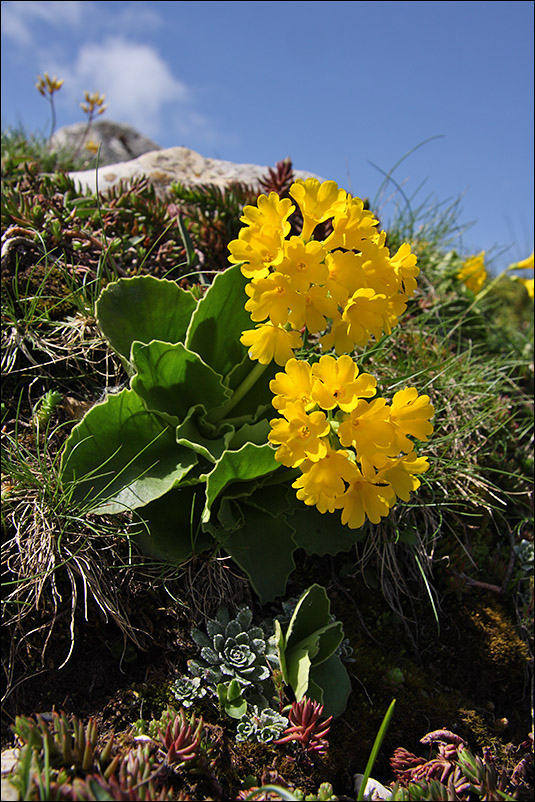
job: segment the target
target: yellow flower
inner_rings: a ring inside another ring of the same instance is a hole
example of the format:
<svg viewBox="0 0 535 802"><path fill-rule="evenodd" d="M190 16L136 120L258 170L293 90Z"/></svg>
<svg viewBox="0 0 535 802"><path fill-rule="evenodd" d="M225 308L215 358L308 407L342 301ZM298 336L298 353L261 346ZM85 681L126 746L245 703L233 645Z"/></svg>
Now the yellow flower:
<svg viewBox="0 0 535 802"><path fill-rule="evenodd" d="M429 469L428 457L417 457L414 451L407 455L393 460L388 460L387 464L379 471L377 478L390 484L398 497L405 501L410 500L410 493L418 489L420 485L420 480L413 474L419 474L423 473Z"/></svg>
<svg viewBox="0 0 535 802"><path fill-rule="evenodd" d="M352 411L339 425L338 434L341 445L345 447L354 447L359 461L366 460L366 464L374 464L374 459L379 452L392 453L395 448L396 437L394 428L389 421L389 409L384 398L378 398L369 403L364 400L358 400Z"/></svg>
<svg viewBox="0 0 535 802"><path fill-rule="evenodd" d="M334 508L342 510L341 520L342 524L346 525L351 529L357 529L361 527L367 518L374 524L378 524L382 518L387 516L396 499L395 493L390 485L382 483L375 483L377 480L373 472L364 473L356 468L355 475L348 488L341 497L335 499Z"/></svg>
<svg viewBox="0 0 535 802"><path fill-rule="evenodd" d="M245 287L246 294L250 296L249 300L245 303L245 309L251 313L251 319L256 322L265 320L268 316L274 325L284 326L288 321L289 310L301 303L300 297L292 287L288 278L281 273L275 272L264 278L253 280Z"/></svg>
<svg viewBox="0 0 535 802"><path fill-rule="evenodd" d="M249 349L249 358L258 360L262 364L268 365L273 360L279 365L283 367L289 359L293 357L293 349L301 347L302 341L298 332L288 331L280 327L269 324L258 324L255 329L243 331L240 342Z"/></svg>
<svg viewBox="0 0 535 802"><path fill-rule="evenodd" d="M338 314L338 306L334 300L328 296L328 291L324 286L313 285L306 291L300 294L299 299L299 303L296 304L289 317L290 322L295 329L300 329L306 326L309 333L314 334L324 330L327 326L327 318L331 319Z"/></svg>
<svg viewBox="0 0 535 802"><path fill-rule="evenodd" d="M297 498L309 506L315 505L321 513L328 511L332 512L335 508L335 502L345 491L345 482L349 483L357 477L358 471L356 466L350 459L347 451L333 449L328 446L326 455L316 462L307 460L300 466L303 474L295 480L292 486L297 489Z"/></svg>
<svg viewBox="0 0 535 802"><path fill-rule="evenodd" d="M513 264L509 266L508 270L517 269L534 269L534 252L530 256L523 260L519 262Z"/></svg>
<svg viewBox="0 0 535 802"><path fill-rule="evenodd" d="M89 152L95 154L98 152L99 148L99 144L92 140L90 140L85 143L84 148Z"/></svg>
<svg viewBox="0 0 535 802"><path fill-rule="evenodd" d="M104 105L105 96L101 95L97 92L91 93L84 91L85 103L80 103L80 106L84 112L92 116L96 111L98 115L102 114L106 109L108 105Z"/></svg>
<svg viewBox="0 0 535 802"><path fill-rule="evenodd" d="M64 79L59 79L54 75L51 79L47 72L45 72L43 77L39 75L36 85L37 90L44 96L47 94L52 96L54 92L59 90L64 83Z"/></svg>
<svg viewBox="0 0 535 802"><path fill-rule="evenodd" d="M342 317L348 326L347 333L355 345L364 346L368 340L371 333L378 341L381 337L385 324L385 317L388 305L385 295L376 293L372 288L364 288L358 290L352 295L344 309Z"/></svg>
<svg viewBox="0 0 535 802"><path fill-rule="evenodd" d="M286 363L284 372L278 372L269 385L271 391L274 395L272 402L273 406L279 411L283 411L287 404L298 401L301 401L307 412L317 404L311 397L310 393L312 388L311 375L311 367L308 361L292 358Z"/></svg>
<svg viewBox="0 0 535 802"><path fill-rule="evenodd" d="M264 226L260 229L255 227L243 228L239 234L239 238L231 241L228 246L231 253L228 260L232 263L244 263L241 268L242 273L246 278L257 277L266 277L269 273L270 266L278 265L282 261L284 254L282 233L279 229Z"/></svg>
<svg viewBox="0 0 535 802"><path fill-rule="evenodd" d="M336 213L345 210L347 193L344 189L339 189L335 181L326 181L322 183L312 177L305 180L299 179L290 188L289 193L299 205L303 218L303 227L301 235L306 242L311 236L316 225L333 217Z"/></svg>
<svg viewBox="0 0 535 802"><path fill-rule="evenodd" d="M325 355L320 358L319 362L314 364L311 369L311 375L313 383L311 397L322 409L331 410L338 407L345 412L350 412L358 405L359 399L373 397L376 391L376 379L367 373L359 375L358 367L350 356L344 355L337 359L329 355Z"/></svg>
<svg viewBox="0 0 535 802"><path fill-rule="evenodd" d="M516 281L517 281L524 286L532 300L534 299L534 278L528 279L523 279L519 277L514 277Z"/></svg>
<svg viewBox="0 0 535 802"><path fill-rule="evenodd" d="M333 218L333 232L325 239L324 246L331 249L342 247L348 250L356 249L360 250L363 242L377 236L376 228L378 221L370 210L365 210L363 201L359 198L355 198L348 195L346 205L340 205Z"/></svg>
<svg viewBox="0 0 535 802"><path fill-rule="evenodd" d="M344 306L347 302L350 296L358 289L367 287L366 277L362 268L362 260L359 254L356 254L351 251L336 251L327 255L326 262L329 273L327 283L330 293L340 306Z"/></svg>
<svg viewBox="0 0 535 802"><path fill-rule="evenodd" d="M272 443L280 445L275 454L275 459L288 467L297 467L306 459L315 462L324 457L327 453L328 441L324 439L330 430L330 425L324 413L320 411L314 411L307 415L303 404L298 401L286 405L283 413L286 419L277 418L270 421L271 429L267 439Z"/></svg>
<svg viewBox="0 0 535 802"><path fill-rule="evenodd" d="M248 205L243 208L243 216L239 219L249 226L253 226L259 228L265 225L272 229L280 229L283 237L286 237L291 228L288 218L295 208L290 199L280 199L276 192L271 192L269 196L263 195L258 196L257 206Z"/></svg>
<svg viewBox="0 0 535 802"><path fill-rule="evenodd" d="M433 431L433 425L428 421L434 414L434 408L429 402L429 396L425 395L419 396L416 388L412 387L397 392L393 398L389 418L395 427L399 450L408 453L413 450L413 443L408 439L407 434L423 441L427 441L428 437Z"/></svg>
<svg viewBox="0 0 535 802"><path fill-rule="evenodd" d="M312 240L306 243L299 236L292 236L285 244L285 257L281 264L277 266L277 271L282 272L290 278L293 287L300 292L308 290L311 284L324 285L329 273L327 266L323 263L326 252L321 242Z"/></svg>
<svg viewBox="0 0 535 802"><path fill-rule="evenodd" d="M487 273L484 264L485 251L481 251L478 255L471 256L465 260L461 269L457 274L457 278L461 280L466 286L469 289L476 293L481 289L487 277Z"/></svg>
<svg viewBox="0 0 535 802"><path fill-rule="evenodd" d="M402 284L404 292L409 296L413 293L417 285L416 278L419 272L416 255L411 252L411 247L409 243L403 243L398 250L395 255L390 258L390 262L396 275Z"/></svg>

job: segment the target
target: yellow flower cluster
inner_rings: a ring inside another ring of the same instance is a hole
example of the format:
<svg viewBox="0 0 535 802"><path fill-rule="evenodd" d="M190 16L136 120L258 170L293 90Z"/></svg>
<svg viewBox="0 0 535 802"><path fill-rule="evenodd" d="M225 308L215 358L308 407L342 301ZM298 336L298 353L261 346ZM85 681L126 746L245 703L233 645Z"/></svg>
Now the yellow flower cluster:
<svg viewBox="0 0 535 802"><path fill-rule="evenodd" d="M246 206L241 221L245 224L236 240L229 243L231 263L241 263L242 274L251 280L245 289L249 298L245 306L257 328L243 332L241 341L249 350L250 357L268 365L273 359L282 367L302 343L301 331L316 335L323 332L320 342L324 350L334 349L339 354L350 352L357 346L364 346L373 335L378 340L384 332L389 334L406 307L406 300L414 291L419 270L409 244L404 243L392 257L385 243L386 234L377 230L378 222L360 199L350 195L333 181L319 182L316 178L296 181L288 191L302 213L303 224L300 236L289 236L291 228L288 218L297 209L289 198L280 199L276 192L259 196L257 206ZM312 238L316 227L330 219L332 231L321 241Z"/></svg>
<svg viewBox="0 0 535 802"><path fill-rule="evenodd" d="M487 272L484 265L485 252L483 251L478 254L469 257L465 260L461 269L457 274L457 278L463 282L467 288L477 293L481 290L487 278Z"/></svg>
<svg viewBox="0 0 535 802"><path fill-rule="evenodd" d="M315 505L321 513L342 510L341 521L350 528L360 528L367 517L374 524L387 514L397 499L408 500L411 492L421 485L417 476L429 468L427 457L417 457L411 437L426 441L434 429L430 422L434 409L426 395L419 396L415 388L407 388L395 393L390 406L384 398L376 398L376 381L370 374L360 373L353 359L347 355L336 358L326 354L313 364L292 358L270 383L270 389L274 393L273 406L284 416L272 420L269 441L278 447L274 457L286 467L299 467L303 474L293 482L298 498L308 505Z"/></svg>
<svg viewBox="0 0 535 802"><path fill-rule="evenodd" d="M97 92L91 93L84 91L85 102L80 103L80 108L92 118L95 114L100 115L107 109L107 105L104 104L105 96L101 95Z"/></svg>
<svg viewBox="0 0 535 802"><path fill-rule="evenodd" d="M39 93L43 96L49 95L51 97L54 93L60 89L64 82L64 79L59 79L54 75L51 79L47 72L45 72L44 77L39 75L35 86Z"/></svg>

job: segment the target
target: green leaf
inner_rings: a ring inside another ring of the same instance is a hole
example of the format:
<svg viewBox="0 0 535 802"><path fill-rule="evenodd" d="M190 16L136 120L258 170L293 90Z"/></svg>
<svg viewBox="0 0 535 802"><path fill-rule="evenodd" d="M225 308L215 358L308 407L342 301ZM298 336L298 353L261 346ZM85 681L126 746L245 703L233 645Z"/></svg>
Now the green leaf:
<svg viewBox="0 0 535 802"><path fill-rule="evenodd" d="M191 293L180 288L176 282L149 276L140 276L124 279L111 283L103 290L96 304L96 317L98 325L114 350L129 361L131 344L136 340L146 343L156 340L174 343L183 341L192 315L196 307L196 302Z"/></svg>
<svg viewBox="0 0 535 802"><path fill-rule="evenodd" d="M324 704L324 715L336 717L344 712L351 689L351 683L346 669L338 655L334 654L327 660L316 666L312 666L310 670L308 696Z"/></svg>
<svg viewBox="0 0 535 802"><path fill-rule="evenodd" d="M330 603L325 588L315 583L305 591L298 602L289 623L286 635L286 647L288 651L308 638L319 629L327 627L330 622Z"/></svg>
<svg viewBox="0 0 535 802"><path fill-rule="evenodd" d="M147 410L138 395L132 390L126 389L89 410L81 422L74 427L65 445L61 461L61 476L64 483L73 483L73 501L87 505L93 513L112 514L142 506L161 496L177 484L198 461L195 452L176 444L174 429L167 426L159 416Z"/></svg>
<svg viewBox="0 0 535 802"><path fill-rule="evenodd" d="M181 565L194 554L199 554L215 545L211 537L200 530L200 516L204 503L204 489L202 484L175 488L138 511L137 516L139 521L135 529L134 540L144 553L160 560L164 560L176 565Z"/></svg>
<svg viewBox="0 0 535 802"><path fill-rule="evenodd" d="M302 649L292 653L288 660L287 666L288 674L288 678L287 682L293 690L295 695L296 701L300 702L307 692L309 684L309 676L311 665L310 655L307 649Z"/></svg>
<svg viewBox="0 0 535 802"><path fill-rule="evenodd" d="M185 341L188 349L195 351L218 373L225 376L242 361L247 349L239 342L242 331L252 327L250 317L244 307L247 297L244 289L247 282L237 264L218 274L203 298L199 302L190 322Z"/></svg>
<svg viewBox="0 0 535 802"><path fill-rule="evenodd" d="M165 413L170 423L174 420L174 425L187 416L190 408L196 405L203 405L207 409L218 406L228 399L229 392L223 385L220 378L197 354L186 349L182 343L172 344L158 340L154 340L147 344L136 341L131 344L131 360L138 374L131 379L131 388L142 398L148 410Z"/></svg>
<svg viewBox="0 0 535 802"><path fill-rule="evenodd" d="M190 448L212 463L216 464L226 449L234 435L234 427L227 425L221 425L216 435L216 428L206 424L205 418L206 414L206 408L200 404L190 409L186 417L176 428L176 439L178 444L186 446Z"/></svg>
<svg viewBox="0 0 535 802"><path fill-rule="evenodd" d="M268 443L260 446L252 443L247 443L239 449L234 451L225 451L213 470L207 475L206 500L206 505L203 517L204 522L210 520L211 508L217 498L225 488L235 482L246 482L266 475L280 468L274 457L274 450Z"/></svg>
<svg viewBox="0 0 535 802"><path fill-rule="evenodd" d="M341 525L338 515L328 513L322 514L314 507L305 505L296 498L294 491L292 491L289 500L292 510L288 515L288 520L295 530L294 539L299 547L303 548L307 554L335 555L343 551L349 551L355 543L363 539L367 530L366 524L361 529L353 530Z"/></svg>
<svg viewBox="0 0 535 802"><path fill-rule="evenodd" d="M273 517L243 502L241 508L244 515L243 527L231 534L221 533L220 543L223 548L247 575L253 588L263 603L285 593L288 576L295 567L293 556L295 546L291 535L292 531L282 516Z"/></svg>

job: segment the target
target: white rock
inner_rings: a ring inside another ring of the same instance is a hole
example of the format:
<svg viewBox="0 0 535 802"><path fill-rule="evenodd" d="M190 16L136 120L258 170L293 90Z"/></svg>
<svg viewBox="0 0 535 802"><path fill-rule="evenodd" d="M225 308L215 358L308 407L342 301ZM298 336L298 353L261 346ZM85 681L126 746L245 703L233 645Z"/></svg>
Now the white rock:
<svg viewBox="0 0 535 802"><path fill-rule="evenodd" d="M72 153L78 151L81 156L87 155L84 147L90 140L101 147L99 157L99 164L106 165L128 161L150 151L155 151L161 149L159 145L143 135L132 126L107 120L95 120L86 136L87 123L78 123L60 128L52 137L50 141L50 150L60 150L64 149Z"/></svg>
<svg viewBox="0 0 535 802"><path fill-rule="evenodd" d="M178 146L146 153L133 160L112 164L95 169L68 173L81 188L95 192L97 188L101 192L114 186L120 181L146 176L155 187L158 194L162 195L172 182L178 182L190 185L210 183L223 187L230 182L241 182L256 186L259 179L266 176L269 168L253 164L237 164L229 161L207 158L188 148ZM295 178L319 177L307 171L294 170Z"/></svg>
<svg viewBox="0 0 535 802"><path fill-rule="evenodd" d="M370 777L367 781L363 796L364 800L380 801L385 800L390 800L392 796L392 791L384 786L382 784ZM354 786L355 794L358 794L364 778L364 774L354 774Z"/></svg>

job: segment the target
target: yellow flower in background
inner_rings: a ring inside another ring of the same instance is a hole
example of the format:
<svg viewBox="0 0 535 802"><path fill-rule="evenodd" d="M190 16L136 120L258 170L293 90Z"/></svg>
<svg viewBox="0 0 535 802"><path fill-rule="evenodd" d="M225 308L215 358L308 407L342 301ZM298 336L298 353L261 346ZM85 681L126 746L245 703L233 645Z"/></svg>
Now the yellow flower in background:
<svg viewBox="0 0 535 802"><path fill-rule="evenodd" d="M84 91L85 102L80 103L80 108L92 118L95 114L100 115L107 109L107 105L104 105L105 95L101 95L97 92L91 93Z"/></svg>
<svg viewBox="0 0 535 802"><path fill-rule="evenodd" d="M99 144L92 140L90 140L85 143L84 148L89 152L93 154L97 153L99 149Z"/></svg>
<svg viewBox="0 0 535 802"><path fill-rule="evenodd" d="M60 89L64 82L64 79L59 79L54 75L51 79L47 72L45 72L43 77L39 75L35 85L40 94L44 96L48 95L51 96Z"/></svg>
<svg viewBox="0 0 535 802"><path fill-rule="evenodd" d="M293 351L301 346L302 342L299 333L294 331L287 331L283 328L269 324L259 324L255 329L243 331L240 342L248 348L250 358L258 360L262 364L266 365L273 361L280 366L284 366L288 360L294 356Z"/></svg>
<svg viewBox="0 0 535 802"><path fill-rule="evenodd" d="M514 277L514 279L519 283L523 285L532 300L534 299L534 278L528 279L524 279L520 277Z"/></svg>
<svg viewBox="0 0 535 802"><path fill-rule="evenodd" d="M530 256L523 260L519 262L514 263L509 266L508 270L517 269L534 269L534 252Z"/></svg>
<svg viewBox="0 0 535 802"><path fill-rule="evenodd" d="M485 251L481 251L478 255L471 256L465 260L461 269L457 274L457 278L463 282L467 288L471 290L475 293L479 292L483 286L487 277L487 273L484 264Z"/></svg>

